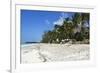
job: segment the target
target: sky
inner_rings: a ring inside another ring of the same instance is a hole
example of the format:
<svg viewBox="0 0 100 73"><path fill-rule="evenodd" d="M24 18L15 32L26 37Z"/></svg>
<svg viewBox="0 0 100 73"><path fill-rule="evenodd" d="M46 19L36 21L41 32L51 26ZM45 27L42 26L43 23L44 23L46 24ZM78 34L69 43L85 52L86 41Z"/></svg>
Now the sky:
<svg viewBox="0 0 100 73"><path fill-rule="evenodd" d="M63 12L49 11L45 11L31 10L21 10L21 43L30 42L40 42L42 38L42 36L44 32L49 30L53 30L54 26L54 25L59 24L57 25L62 25L64 18L71 17L73 17L71 16L75 13L69 12Z"/></svg>

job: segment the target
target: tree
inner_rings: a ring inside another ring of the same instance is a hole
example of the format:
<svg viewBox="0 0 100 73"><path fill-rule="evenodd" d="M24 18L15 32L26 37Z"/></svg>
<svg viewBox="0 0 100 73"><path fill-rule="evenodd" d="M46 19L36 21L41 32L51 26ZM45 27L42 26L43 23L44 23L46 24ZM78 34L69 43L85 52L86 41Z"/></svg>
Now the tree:
<svg viewBox="0 0 100 73"><path fill-rule="evenodd" d="M65 20L63 26L64 24L64 30L66 34L66 38L68 39L72 39L73 37L73 28L74 30L73 22L70 20ZM68 19L68 18L67 17L67 19Z"/></svg>
<svg viewBox="0 0 100 73"><path fill-rule="evenodd" d="M72 19L68 18L65 18L62 25L55 25L53 30L45 32L44 33L42 39L42 41L40 42L47 43L60 43L62 40L67 39L76 39L76 41L83 41L85 39L89 39L89 27L87 28L88 27L84 27L85 22L86 20L89 24L89 14L87 13L74 13L74 16L73 14ZM75 30L78 30L76 33Z"/></svg>
<svg viewBox="0 0 100 73"><path fill-rule="evenodd" d="M76 27L78 27L75 29L80 29L80 31L79 31L77 36L76 36L77 32L75 33L75 37L78 37L77 39L80 38L78 39L83 39L83 40L88 38L89 40L89 27L87 27L83 24L86 24L86 21L89 25L89 13L75 13L73 17L73 22L75 26Z"/></svg>

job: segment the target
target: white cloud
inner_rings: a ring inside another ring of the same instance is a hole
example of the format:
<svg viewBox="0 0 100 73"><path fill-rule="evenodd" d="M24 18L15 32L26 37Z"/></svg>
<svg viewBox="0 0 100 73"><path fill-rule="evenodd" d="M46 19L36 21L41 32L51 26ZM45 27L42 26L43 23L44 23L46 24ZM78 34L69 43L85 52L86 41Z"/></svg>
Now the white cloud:
<svg viewBox="0 0 100 73"><path fill-rule="evenodd" d="M49 29L51 25L51 22L47 19L43 22L45 22L45 27Z"/></svg>
<svg viewBox="0 0 100 73"><path fill-rule="evenodd" d="M64 19L65 18L61 17L52 24L57 25L62 25L64 20Z"/></svg>
<svg viewBox="0 0 100 73"><path fill-rule="evenodd" d="M45 20L45 22L46 24L50 24L49 20Z"/></svg>
<svg viewBox="0 0 100 73"><path fill-rule="evenodd" d="M58 20L57 20L52 24L57 25L62 25L65 17L66 19L68 16L67 12L66 14L63 12L62 11L60 18L59 16Z"/></svg>

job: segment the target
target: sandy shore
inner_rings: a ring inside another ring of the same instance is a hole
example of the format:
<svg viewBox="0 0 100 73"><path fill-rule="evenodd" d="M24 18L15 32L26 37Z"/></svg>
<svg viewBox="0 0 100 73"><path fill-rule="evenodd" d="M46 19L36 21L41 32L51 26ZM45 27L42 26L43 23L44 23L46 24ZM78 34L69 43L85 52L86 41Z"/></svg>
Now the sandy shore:
<svg viewBox="0 0 100 73"><path fill-rule="evenodd" d="M21 48L21 63L32 63L47 62L62 61L69 61L84 60L88 60L89 58L89 44L45 44L42 43L38 44L32 44L22 45Z"/></svg>

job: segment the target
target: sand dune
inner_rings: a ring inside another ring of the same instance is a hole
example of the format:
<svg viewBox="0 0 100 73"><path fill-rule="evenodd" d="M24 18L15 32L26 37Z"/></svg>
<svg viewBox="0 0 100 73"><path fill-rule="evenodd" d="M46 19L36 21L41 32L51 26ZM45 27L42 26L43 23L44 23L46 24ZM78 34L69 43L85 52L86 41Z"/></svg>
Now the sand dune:
<svg viewBox="0 0 100 73"><path fill-rule="evenodd" d="M84 60L88 60L89 58L89 44L46 44L41 43L37 44L33 44L23 45L21 47L21 63L32 63L47 62L62 61L69 61Z"/></svg>

